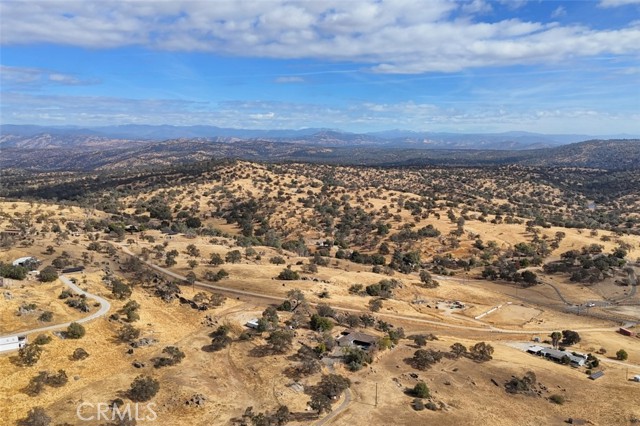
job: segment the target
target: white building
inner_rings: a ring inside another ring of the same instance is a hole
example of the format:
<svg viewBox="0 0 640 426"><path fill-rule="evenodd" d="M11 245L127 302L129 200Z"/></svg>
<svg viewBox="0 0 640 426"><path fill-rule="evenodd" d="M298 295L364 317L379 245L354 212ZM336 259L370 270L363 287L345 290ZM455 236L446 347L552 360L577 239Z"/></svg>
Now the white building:
<svg viewBox="0 0 640 426"><path fill-rule="evenodd" d="M27 344L27 340L26 336L15 336L11 337L5 338L0 338L0 352L10 351L15 350L22 348Z"/></svg>
<svg viewBox="0 0 640 426"><path fill-rule="evenodd" d="M259 327L259 321L256 317L255 319L252 319L245 324L245 326L249 328L256 329Z"/></svg>
<svg viewBox="0 0 640 426"><path fill-rule="evenodd" d="M37 259L31 256L26 256L28 257L22 257L15 260L12 263L13 266L23 266L28 263L31 262L35 262L38 260Z"/></svg>

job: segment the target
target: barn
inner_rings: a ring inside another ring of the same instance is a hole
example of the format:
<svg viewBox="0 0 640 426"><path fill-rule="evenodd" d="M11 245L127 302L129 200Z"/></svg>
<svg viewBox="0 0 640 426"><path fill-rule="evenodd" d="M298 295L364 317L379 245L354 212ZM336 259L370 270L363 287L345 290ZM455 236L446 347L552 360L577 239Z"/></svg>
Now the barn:
<svg viewBox="0 0 640 426"><path fill-rule="evenodd" d="M14 337L0 338L0 352L10 351L15 350L22 348L27 344L27 340L26 336L12 336Z"/></svg>

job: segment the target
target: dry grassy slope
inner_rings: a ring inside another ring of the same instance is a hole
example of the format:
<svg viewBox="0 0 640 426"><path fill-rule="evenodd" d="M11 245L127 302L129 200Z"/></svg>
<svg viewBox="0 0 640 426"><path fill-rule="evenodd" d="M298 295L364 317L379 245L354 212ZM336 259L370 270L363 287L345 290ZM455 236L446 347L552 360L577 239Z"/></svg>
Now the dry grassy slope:
<svg viewBox="0 0 640 426"><path fill-rule="evenodd" d="M25 329L43 327L51 324L69 322L92 313L83 313L69 307L56 297L68 287L58 281L51 283L43 283L33 280L23 282L12 280L11 286L2 290L9 292L12 298L8 300L3 297L0 313L0 334L8 334ZM30 303L36 304L36 310L17 316L19 308ZM37 319L45 311L53 312L53 320L46 324ZM89 305L92 312L97 309Z"/></svg>
<svg viewBox="0 0 640 426"><path fill-rule="evenodd" d="M158 190L124 199L130 213L134 213L136 201L148 200L155 196L169 199L172 206L180 205L183 210L191 210L200 216L205 224L213 226L233 234L239 232L219 219L210 217L215 204L229 205L224 192L230 191L236 199L272 199L266 203L273 209L270 225L291 239L301 234L310 239L320 239L325 236L308 223L314 216L313 208L305 207L298 199L306 196L307 191L318 194L320 182L300 173L295 173L300 167L290 166L291 172L275 172L255 163L237 162L220 170L221 182L214 181L204 184L190 184L175 187L170 190ZM389 223L393 229L390 235L397 231L406 223L415 224L416 229L431 224L445 236L456 227L445 216L449 209L443 200L436 200L441 218L430 217L416 222L407 209L397 210L397 199L420 201L421 196L410 192L401 192L355 183L355 188L337 186L330 189L330 195L338 199L347 196L352 206L361 208L378 220ZM551 241L559 230L567 234L558 249L553 252L554 257L567 250L594 243L605 245L606 252L612 250L621 241L631 244L632 248L629 252L629 258L634 259L640 257L640 236L618 237L607 231L599 231L598 236L591 236L587 231L554 227L540 230ZM503 249L518 242L530 240L531 236L525 233L525 225L502 223L498 224L469 220L465 223L465 231L479 235L485 241L496 240ZM336 178L347 183L355 176L364 183L373 170L343 167L336 169ZM547 194L559 194L559 189L537 184L525 189L520 184L516 187L499 188L507 193L541 191ZM420 248L425 256L430 257L436 252L447 250L436 238L422 240ZM382 173L390 180L406 180L407 187L412 187L412 179L419 181L419 175L408 173L375 170L376 174ZM461 239L461 248L455 251L456 256L468 254L475 239L465 234ZM382 210L385 205L392 216L400 214L401 220L383 217ZM482 185L492 191L496 191L495 181ZM274 201L278 195L291 198L284 202ZM505 200L491 200L494 205L505 205ZM480 212L468 211L468 215L479 215ZM610 241L602 241L602 236L611 237ZM453 208L457 217L462 210ZM365 247L364 251L370 251L374 247Z"/></svg>
<svg viewBox="0 0 640 426"><path fill-rule="evenodd" d="M13 365L7 356L0 356L0 417L12 424L33 406L42 405L59 421L75 422L75 404L79 401L101 401L113 398L140 372L130 365L134 359L146 361L159 354L163 346L178 344L188 355L181 366L155 370L147 365L144 371L159 378L164 384L158 398L163 422L180 426L222 424L251 404L259 410L272 409L282 402L297 411L303 409L307 398L287 389L280 372L290 363L283 357L253 358L246 354L256 343L236 343L230 350L215 354L204 353L200 348L209 341L208 330L199 325L204 314L172 304L168 305L137 290L132 297L141 303L141 320L136 324L144 330L143 334L159 339L158 345L126 355L123 346L112 342L117 326L103 318L87 325L87 337L77 342L56 339L46 347L43 359L34 367L24 368ZM403 387L414 384L406 374L413 370L401 361L414 351L403 343L397 350L383 354L372 368L352 376L356 401L334 424L383 424L394 418L395 424L438 423L556 424L568 417L587 417L596 424L625 424L631 414L640 415L633 403L638 385L623 381L624 367L606 363L607 376L596 382L587 381L583 373L532 357L502 344L506 336L484 334L481 338L491 340L496 347L495 361L479 366L466 360L442 363L421 376L426 378L438 399L452 407L448 412L413 412L408 406L410 400L392 379L397 377ZM317 294L326 288L330 294L328 303L362 309L368 299L348 294L348 287L353 283L371 284L383 276L368 272L371 267L333 260L329 268L321 267L315 276L330 283L300 281L283 283L271 280L283 267L268 264L268 259L277 252L270 248L258 247L258 252L264 252L261 261L245 260L240 264L223 266L232 274L224 285L279 295L292 288L302 288L311 301L319 301ZM461 324L473 324L472 315L509 299L504 286L495 283L443 281L441 287L431 290L416 287L417 276L397 274L404 286L397 290L398 300L385 302L385 311L415 315ZM299 175L278 176L260 166L243 164L243 171L283 182L268 187L245 177L227 184L232 188L276 195L280 189L293 195L292 202L277 204L278 214L292 229L305 231L308 238L316 237L298 219L306 210L297 202L296 189L282 185L295 179L307 185L312 182ZM487 319L499 326L518 324L528 329L602 326L603 322L557 313L548 309L524 305ZM489 381L492 377L502 383L513 375L521 376L529 369L534 370L542 382L551 389L559 385L566 389L569 402L563 406L555 406L542 399L508 395ZM20 256L34 254L48 262L65 250L78 259L89 241L84 234L56 244L52 232L33 235L33 247L13 247L0 253L0 260L8 261ZM208 267L204 265L211 252L223 254L234 248L231 240L219 238L219 244L211 244L204 238L188 239L181 236L169 240L168 251L176 247L180 252L175 270L184 275L188 270L184 250L189 243L197 244L203 252L196 273L201 276ZM1 203L2 226L9 226L11 218L40 210L62 224L63 220L85 220L86 212L78 208L60 208L56 206ZM595 332L585 334L579 349L586 351L605 346L609 355L621 348L628 349L631 363L640 364L639 343L614 333ZM491 224L468 220L466 226L487 241L492 239L506 245L528 239L523 225ZM70 378L69 384L59 389L48 388L39 397L31 398L19 392L38 371L65 369ZM206 215L209 202L220 201L221 191L213 191L217 184L192 187L173 201L187 207L199 201L199 211ZM213 312L217 319L241 323L258 315L265 308L231 300L223 307ZM407 303L417 297L431 301L459 299L471 304L468 312L455 314ZM369 189L360 195L372 204L363 206L370 212L390 205L401 193ZM601 243L599 237L562 229L567 235L556 253L596 242L612 248L614 243ZM439 328L437 334L444 340L429 345L444 348L458 339L469 345L476 341L477 333ZM100 281L101 256L95 255L97 264L91 266L87 286L93 293L109 294ZM210 399L203 410L192 410L184 407L184 401L195 393L203 393ZM453 227L442 208L442 219L428 218L417 225L432 223L445 234ZM73 362L68 358L76 347L83 347L92 355L86 361ZM38 294L42 304L54 303L59 290L52 284L52 292ZM382 398L377 409L371 407L373 385L379 383ZM397 322L411 332L431 332L431 328ZM573 298L584 294L584 290L567 284L565 290ZM440 248L430 241L421 248L430 256ZM152 245L135 237L134 251ZM531 289L545 297L554 296L543 287ZM464 240L459 253L470 251L471 240ZM42 254L47 245L54 245L57 252L51 255ZM286 262L293 264L303 259L289 254ZM625 236L635 247L632 256L637 254L638 240ZM399 224L412 219L404 209ZM3 304L0 310L3 319L11 317ZM158 243L166 240L156 231L152 231ZM344 192L356 199L358 193L345 188ZM29 327L29 322L15 322L15 327ZM552 238L556 229L541 231ZM42 230L42 224L34 223L36 230ZM105 217L101 212L92 212L97 217ZM123 302L116 302L113 309L119 308ZM205 190L214 193L204 197Z"/></svg>
<svg viewBox="0 0 640 426"><path fill-rule="evenodd" d="M337 424L384 424L392 417L395 424L482 425L486 424L507 425L560 425L569 417L589 419L595 425L627 425L631 415L640 415L638 406L631 402L637 392L637 384L625 381L625 370L616 366L606 366L606 376L595 382L588 380L584 373L535 357L501 344L497 344L493 361L479 365L467 359L453 361L445 360L426 372L412 370L401 359L411 356L415 349L404 345L393 351L382 355L380 360L369 370L356 375L354 389L358 403L354 404L341 416ZM417 380L408 375L417 371L420 380L424 380L430 388L435 401L445 403L447 410L435 412L428 411L416 412L409 407L412 398L404 394L404 390L414 386ZM541 397L507 394L502 385L513 376L521 377L529 370L534 371L538 379L549 391L543 391ZM445 338L427 345L432 347L445 349L456 341L469 345L474 344L472 340ZM563 395L568 401L561 406L550 403L546 398L554 394ZM375 399L375 383L378 384L379 402L377 408L373 406ZM496 387L490 380L495 379L500 386Z"/></svg>

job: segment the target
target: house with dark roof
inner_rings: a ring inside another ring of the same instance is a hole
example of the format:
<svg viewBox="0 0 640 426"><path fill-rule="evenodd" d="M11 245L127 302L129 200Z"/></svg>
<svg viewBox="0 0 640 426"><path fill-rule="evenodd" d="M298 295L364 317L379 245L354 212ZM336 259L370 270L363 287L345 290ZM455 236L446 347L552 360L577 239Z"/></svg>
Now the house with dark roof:
<svg viewBox="0 0 640 426"><path fill-rule="evenodd" d="M351 330L346 330L341 333L342 334L336 341L339 347L343 347L356 346L366 350L370 349L374 345L375 345L378 339L377 337L363 333Z"/></svg>

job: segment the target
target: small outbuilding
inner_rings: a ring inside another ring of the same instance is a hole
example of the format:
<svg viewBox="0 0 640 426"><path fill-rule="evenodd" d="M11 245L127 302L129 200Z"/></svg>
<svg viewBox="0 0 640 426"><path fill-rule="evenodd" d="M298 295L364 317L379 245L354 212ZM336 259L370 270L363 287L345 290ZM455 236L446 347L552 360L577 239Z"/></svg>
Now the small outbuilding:
<svg viewBox="0 0 640 426"><path fill-rule="evenodd" d="M625 336L629 336L632 337L634 336L634 332L626 328L621 328L623 327L619 328L619 333Z"/></svg>
<svg viewBox="0 0 640 426"><path fill-rule="evenodd" d="M259 320L256 318L250 320L244 325L247 327L253 329L257 329L259 325Z"/></svg>
<svg viewBox="0 0 640 426"><path fill-rule="evenodd" d="M78 272L82 272L86 269L85 268L84 266L74 266L76 267L71 267L63 269L62 272L64 274Z"/></svg>
<svg viewBox="0 0 640 426"><path fill-rule="evenodd" d="M598 371L593 373L589 376L589 379L594 380L595 380L605 375L603 371Z"/></svg>

